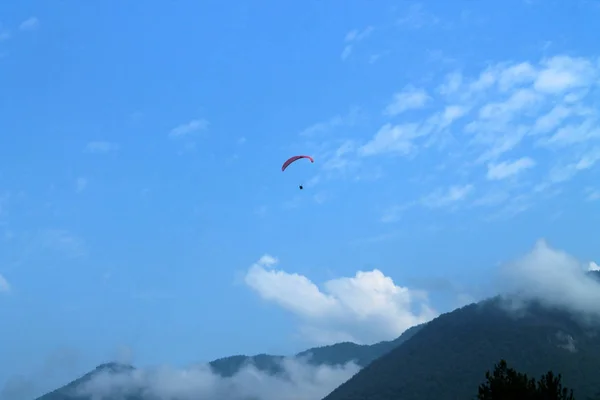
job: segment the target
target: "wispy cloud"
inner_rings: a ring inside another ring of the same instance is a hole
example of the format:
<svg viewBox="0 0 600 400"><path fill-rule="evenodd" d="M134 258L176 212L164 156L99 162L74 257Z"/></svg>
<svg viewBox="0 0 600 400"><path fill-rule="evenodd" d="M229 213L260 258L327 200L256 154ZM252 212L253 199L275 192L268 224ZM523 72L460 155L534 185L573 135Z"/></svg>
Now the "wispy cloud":
<svg viewBox="0 0 600 400"><path fill-rule="evenodd" d="M19 30L24 31L30 31L39 28L40 24L40 23L37 17L30 17L22 22L19 26Z"/></svg>
<svg viewBox="0 0 600 400"><path fill-rule="evenodd" d="M369 64L373 64L377 62L384 57L390 54L392 52L388 51L383 51L381 52L375 53L370 55L368 61Z"/></svg>
<svg viewBox="0 0 600 400"><path fill-rule="evenodd" d="M372 156L387 153L391 153L404 156L408 155L415 150L414 139L422 135L422 133L419 129L419 125L415 124L409 124L393 125L388 123L381 127L372 140L366 143L359 148L358 153L361 156Z"/></svg>
<svg viewBox="0 0 600 400"><path fill-rule="evenodd" d="M535 166L535 161L528 157L523 157L513 161L505 161L498 163L492 163L488 164L488 168L487 177L488 180L500 180L509 178L519 174L520 173L525 170L531 168Z"/></svg>
<svg viewBox="0 0 600 400"><path fill-rule="evenodd" d="M491 203L478 205L485 205L489 207L498 206L496 209L492 208L492 211L484 217L484 221L498 221L507 220L525 212L533 207L534 201L533 196L528 193L523 194L507 194L503 201L496 204Z"/></svg>
<svg viewBox="0 0 600 400"><path fill-rule="evenodd" d="M319 160L317 172L305 183L307 188L313 187L326 181L332 179L346 178L357 179L361 174L361 164L356 158L356 142L351 139L338 139L336 140L328 141L325 146L316 151L315 156Z"/></svg>
<svg viewBox="0 0 600 400"><path fill-rule="evenodd" d="M177 126L170 131L169 134L170 137L175 138L187 136L207 129L209 125L208 121L204 119L195 119L185 123Z"/></svg>
<svg viewBox="0 0 600 400"><path fill-rule="evenodd" d="M558 55L541 59L538 63L516 62L493 64L471 77L455 71L448 74L435 92L413 90L412 95L396 96L398 107L391 106L384 110L385 115L402 112L403 122L396 125L384 123L371 139L356 146L356 156L361 157L383 155L416 158L423 153L437 151L427 156L457 166L456 171L448 171L446 177L484 176L487 180L481 183L480 197L472 203L482 207L503 207L494 211L494 215L513 216L523 212L567 184L577 175L595 169L600 163L600 102L593 94L600 82L600 65L595 59L577 58ZM518 184L513 177L527 178L528 184ZM424 105L432 108L430 115L423 117ZM501 197L497 192L506 192Z"/></svg>
<svg viewBox="0 0 600 400"><path fill-rule="evenodd" d="M308 137L312 137L326 134L338 128L354 126L360 119L360 110L355 107L350 109L348 113L344 114L338 114L327 120L316 123L306 128L300 132L300 136Z"/></svg>
<svg viewBox="0 0 600 400"><path fill-rule="evenodd" d="M405 14L396 21L399 25L407 28L416 29L428 27L438 25L441 21L441 19L432 13L428 12L421 4L411 4Z"/></svg>
<svg viewBox="0 0 600 400"><path fill-rule="evenodd" d="M431 98L424 89L411 86L407 86L402 91L395 94L393 100L384 110L384 114L388 116L395 116L404 112L405 111L413 109L418 109L424 107Z"/></svg>
<svg viewBox="0 0 600 400"><path fill-rule="evenodd" d="M400 220L405 211L416 205L416 202L407 202L409 203L399 205L395 205L385 209L380 219L384 223L388 223L395 222Z"/></svg>
<svg viewBox="0 0 600 400"><path fill-rule="evenodd" d="M469 106L452 104L446 106L441 110L432 113L429 117L417 122L405 122L395 125L387 123L380 128L371 140L358 148L358 155L363 157L384 154L394 154L400 156L414 155L419 146L418 140L426 140L421 145L425 148L430 147L437 142L442 143L443 135L450 129L453 124L469 112ZM405 102L403 107L399 107L401 103L395 103L396 108L386 108L385 114L396 112L403 112L420 108L417 104L422 104L423 98L420 94L416 94L412 101L412 107L408 107Z"/></svg>
<svg viewBox="0 0 600 400"><path fill-rule="evenodd" d="M465 199L474 191L474 186L470 184L464 185L455 185L445 189L438 189L425 196L421 200L421 204L426 207L431 208L437 208L455 205Z"/></svg>
<svg viewBox="0 0 600 400"><path fill-rule="evenodd" d="M326 177L356 177L369 169L375 170L385 163L378 156L405 158L418 168L424 154L450 167L445 169L443 178L470 183L447 191L436 189L427 195L421 193L399 205L392 205L381 219L390 222L398 219L406 205L436 208L435 204L445 204L454 209L462 202L452 200L453 196L470 196L476 184L479 197L472 199L469 205L486 214L484 221L511 218L532 208L536 203L561 193L562 188L578 174L594 170L600 163L600 102L593 94L600 84L600 65L595 60L558 55L534 62L502 62L488 66L474 75L466 75L460 72L450 72L439 82L433 82L434 91L409 85L395 95L392 103L382 111L384 121L371 138L360 140L355 137L328 141L318 148L319 172L314 178L315 183ZM304 135L315 134L343 126L344 118L337 116L307 129ZM402 122L395 124L384 120L402 113ZM433 175L434 171L415 171L421 175ZM582 188L576 188L569 193L581 192ZM587 194L588 200L595 197Z"/></svg>
<svg viewBox="0 0 600 400"><path fill-rule="evenodd" d="M510 198L510 194L507 191L497 188L490 191L475 199L472 204L477 207L493 207L498 206L506 202Z"/></svg>
<svg viewBox="0 0 600 400"><path fill-rule="evenodd" d="M345 60L349 58L354 48L355 44L363 40L371 35L374 30L375 29L370 26L362 30L358 30L356 29L351 31L346 34L344 41L346 43L344 48L341 54L341 59Z"/></svg>
<svg viewBox="0 0 600 400"><path fill-rule="evenodd" d="M600 200L600 191L599 189L591 188L586 188L584 191L585 199L588 201L596 201Z"/></svg>
<svg viewBox="0 0 600 400"><path fill-rule="evenodd" d="M85 151L87 152L99 154L103 153L107 153L116 151L120 148L118 144L106 141L93 141L86 144Z"/></svg>

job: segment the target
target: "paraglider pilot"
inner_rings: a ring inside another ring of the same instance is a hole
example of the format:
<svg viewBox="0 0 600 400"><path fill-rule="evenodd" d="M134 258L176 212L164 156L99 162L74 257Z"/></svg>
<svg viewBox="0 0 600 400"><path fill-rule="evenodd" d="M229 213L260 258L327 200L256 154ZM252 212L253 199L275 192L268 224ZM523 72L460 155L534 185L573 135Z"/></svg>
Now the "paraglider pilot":
<svg viewBox="0 0 600 400"><path fill-rule="evenodd" d="M281 168L282 172L285 171L288 166L292 163L300 159L306 159L310 160L311 163L315 163L312 157L305 155L297 155L299 156L294 156L290 158L284 162ZM303 185L301 184L300 183L299 188L301 190L303 189Z"/></svg>

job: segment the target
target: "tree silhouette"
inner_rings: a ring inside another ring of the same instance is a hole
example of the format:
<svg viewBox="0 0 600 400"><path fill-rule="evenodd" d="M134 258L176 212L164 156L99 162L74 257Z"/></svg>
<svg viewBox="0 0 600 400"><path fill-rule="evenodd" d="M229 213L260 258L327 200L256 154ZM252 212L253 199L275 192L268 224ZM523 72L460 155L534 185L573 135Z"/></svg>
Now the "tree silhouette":
<svg viewBox="0 0 600 400"><path fill-rule="evenodd" d="M493 372L486 371L486 382L480 385L477 398L479 400L575 400L572 391L562 386L560 374L556 375L550 370L537 381L533 378L529 378L526 374L515 371L513 368L509 368L505 360L501 360L494 368Z"/></svg>

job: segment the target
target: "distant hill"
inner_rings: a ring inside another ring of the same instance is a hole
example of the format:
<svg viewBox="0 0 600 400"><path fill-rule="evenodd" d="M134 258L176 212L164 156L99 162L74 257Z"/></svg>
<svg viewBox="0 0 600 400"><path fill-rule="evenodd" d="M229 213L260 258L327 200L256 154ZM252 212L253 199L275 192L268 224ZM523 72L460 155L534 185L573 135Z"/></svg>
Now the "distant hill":
<svg viewBox="0 0 600 400"><path fill-rule="evenodd" d="M309 349L295 355L314 365L338 365L353 361L364 368L322 400L458 400L473 399L488 370L501 359L505 359L516 370L538 377L549 370L563 374L563 384L574 390L577 399L586 400L600 393L600 322L588 319L584 323L582 318L558 309L549 309L532 302L517 313L506 311L499 296L446 313L428 323L410 329L395 340L367 346L345 343ZM284 372L280 363L284 357L264 355L250 356L233 356L212 361L210 365L214 372L224 377L232 376L246 365L252 364L262 371L275 375ZM100 371L130 369L134 367L115 364L104 364L93 371L63 387L36 400L93 400L88 398L71 397L77 386ZM138 394L122 400L149 400ZM600 273L592 273L595 278L600 277Z"/></svg>
<svg viewBox="0 0 600 400"><path fill-rule="evenodd" d="M348 342L314 348L298 353L295 357L301 358L313 365L342 365L352 361L362 367L366 366L373 361L415 335L425 325L418 325L407 330L401 336L394 340L381 342L371 345L360 345ZM244 367L248 365L253 365L260 370L272 374L278 374L283 372L281 362L286 357L282 356L261 354L262 355L248 356L238 355L215 360L209 363L213 371L220 376L227 377L233 376ZM37 400L91 400L87 397L75 396L76 388L83 383L87 382L97 374L103 372L119 372L135 370L133 366L111 363L99 365L95 370L58 389L39 397ZM121 400L146 400L140 395L134 395Z"/></svg>
<svg viewBox="0 0 600 400"><path fill-rule="evenodd" d="M600 325L588 321L584 324L565 311L545 309L538 304L531 304L522 315L514 315L501 308L501 298L495 298L477 304L473 304L443 315L430 322L413 337L367 366L327 396L323 400L456 400L473 399L486 371L491 369L500 359L504 359L517 370L537 377L549 370L563 374L563 383L574 390L577 399L585 399L600 392Z"/></svg>
<svg viewBox="0 0 600 400"><path fill-rule="evenodd" d="M370 345L360 345L349 342L344 342L326 346L313 348L303 351L295 355L295 357L306 359L309 364L316 365L342 365L352 361L361 367L365 366L402 343L414 336L425 324L421 324L410 328L395 340L391 341L385 341ZM277 356L262 354L250 357L238 355L215 360L209 363L213 369L214 372L224 377L228 377L233 375L246 365L252 364L258 369L262 371L274 374L282 372L281 363L280 363L284 356Z"/></svg>
<svg viewBox="0 0 600 400"><path fill-rule="evenodd" d="M87 398L72 395L76 388L92 379L96 374L104 372L118 373L132 371L134 367L117 363L106 363L98 366L92 371L62 387L44 395L37 399L50 400L87 400ZM137 400L134 398L125 398L124 400Z"/></svg>

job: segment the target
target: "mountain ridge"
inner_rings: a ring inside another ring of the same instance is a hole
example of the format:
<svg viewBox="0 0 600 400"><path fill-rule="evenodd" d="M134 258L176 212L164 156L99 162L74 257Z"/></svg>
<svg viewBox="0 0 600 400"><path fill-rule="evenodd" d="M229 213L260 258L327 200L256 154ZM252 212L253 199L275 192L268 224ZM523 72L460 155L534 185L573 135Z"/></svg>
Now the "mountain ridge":
<svg viewBox="0 0 600 400"><path fill-rule="evenodd" d="M259 354L251 356L237 355L220 358L207 363L213 371L222 377L230 377L246 366L252 365L261 371L274 375L278 375L284 372L281 362L287 358L293 358L302 359L312 365L342 365L353 361L362 368L396 346L413 337L425 324L410 327L396 339L389 341L384 341L369 345L362 345L350 342L344 342L318 347L310 348L290 356ZM114 362L108 362L99 365L89 372L59 388L37 398L36 400L85 400L89 398L72 394L78 386L92 379L96 374L104 372L115 373L134 371L138 369L131 365ZM124 400L145 400L140 396L130 396Z"/></svg>
<svg viewBox="0 0 600 400"><path fill-rule="evenodd" d="M600 392L600 384L596 378L596 372L600 370L600 325L596 322L584 322L577 316L563 310L545 307L538 302L530 302L521 314L512 313L506 308L502 297L496 297L446 313L430 322L411 339L375 360L326 396L322 400L379 400L400 398L404 400L455 400L473 397L484 378L485 371L491 369L500 359L504 359L518 370L537 377L549 370L563 374L565 385L574 389L578 399Z"/></svg>
<svg viewBox="0 0 600 400"><path fill-rule="evenodd" d="M231 377L248 365L253 365L259 370L274 375L283 373L282 359L296 358L312 365L342 365L354 360L362 369L329 393L323 400L386 400L400 398L404 400L457 400L473 397L488 370L501 359L531 376L537 376L550 370L563 375L565 385L575 390L577 398L583 399L600 392L600 384L595 377L600 369L600 321L582 312L556 306L551 307L539 300L525 300L514 295L493 297L440 315L431 321L407 330L395 340L366 345L345 342L308 349L289 357L260 354L252 356L236 355L213 360L208 364L213 372L223 377ZM99 372L133 371L135 367L114 363L106 363L65 386L38 398L37 400L89 400L89 397L73 396L73 388ZM149 400L140 393L128 396L125 400ZM588 276L600 281L600 272L589 272Z"/></svg>

